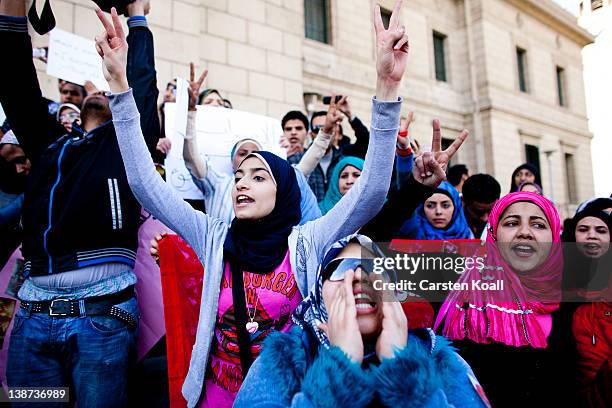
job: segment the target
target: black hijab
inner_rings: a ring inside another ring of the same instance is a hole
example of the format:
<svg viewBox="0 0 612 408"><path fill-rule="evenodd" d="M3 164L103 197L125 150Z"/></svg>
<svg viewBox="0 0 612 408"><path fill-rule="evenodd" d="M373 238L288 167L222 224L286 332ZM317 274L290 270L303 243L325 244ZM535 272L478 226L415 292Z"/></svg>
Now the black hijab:
<svg viewBox="0 0 612 408"><path fill-rule="evenodd" d="M514 179L517 173L521 170L525 169L531 172L535 175L535 182L538 186L542 186L540 174L537 168L532 164L528 163L524 163L515 169L512 174L511 179L511 184L510 193L518 191L518 186L515 185Z"/></svg>
<svg viewBox="0 0 612 408"><path fill-rule="evenodd" d="M288 238L294 226L298 225L301 219L301 210L300 205L301 195L294 168L285 160L267 151L261 151L248 155L243 161L251 157L257 157L264 160L269 167L276 182L277 186L275 206L270 214L258 220L242 220L234 217L224 243L224 254L227 259L235 263L240 270L256 273L268 273L275 269L283 260L288 249Z"/></svg>
<svg viewBox="0 0 612 408"><path fill-rule="evenodd" d="M612 266L612 249L608 249L607 253L596 259L589 258L580 251L575 243L576 241L575 231L579 221L587 217L595 217L601 219L608 227L609 231L612 231L612 217L595 206L591 206L587 205L572 218L565 223L562 238L564 245L565 264L564 265L564 290L601 290L607 287Z"/></svg>

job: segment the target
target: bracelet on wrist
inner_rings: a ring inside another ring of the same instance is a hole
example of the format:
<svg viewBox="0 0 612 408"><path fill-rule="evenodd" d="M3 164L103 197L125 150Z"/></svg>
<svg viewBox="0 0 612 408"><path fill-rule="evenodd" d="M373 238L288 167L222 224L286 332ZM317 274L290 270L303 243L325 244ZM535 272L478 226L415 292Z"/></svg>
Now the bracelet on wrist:
<svg viewBox="0 0 612 408"><path fill-rule="evenodd" d="M398 145L396 145L396 154L399 156L406 157L412 154L413 152L411 147L405 148L402 147Z"/></svg>

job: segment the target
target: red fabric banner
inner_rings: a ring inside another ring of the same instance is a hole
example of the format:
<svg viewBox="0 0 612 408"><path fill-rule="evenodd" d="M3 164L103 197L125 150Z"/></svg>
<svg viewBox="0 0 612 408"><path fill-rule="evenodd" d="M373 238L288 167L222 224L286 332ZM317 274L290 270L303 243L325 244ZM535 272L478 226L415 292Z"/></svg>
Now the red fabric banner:
<svg viewBox="0 0 612 408"><path fill-rule="evenodd" d="M181 389L188 370L193 346L195 342L197 326L199 315L203 276L203 266L193 251L178 235L167 235L159 243L160 267L166 331L167 357L170 399L170 408L186 407L186 402L181 393Z"/></svg>

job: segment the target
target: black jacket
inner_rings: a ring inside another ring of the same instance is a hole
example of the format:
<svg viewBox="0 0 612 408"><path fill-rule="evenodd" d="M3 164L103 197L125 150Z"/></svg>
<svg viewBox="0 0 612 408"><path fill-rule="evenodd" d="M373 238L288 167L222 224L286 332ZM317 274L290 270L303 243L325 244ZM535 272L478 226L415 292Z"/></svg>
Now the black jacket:
<svg viewBox="0 0 612 408"><path fill-rule="evenodd" d="M48 115L46 102L41 94L32 60L32 47L25 20L0 16L0 44L11 44L12 54L10 64L0 64L0 77L5 78L5 83L0 89L0 100L15 133L26 153L32 162L22 213L23 235L22 251L26 261L26 272L33 276L63 272L106 262L120 262L132 266L135 262L140 214L140 206L129 188L113 125L110 121L89 132L80 139L66 134L63 127ZM143 132L150 150L154 150L159 136L159 123L156 111L157 90L153 55L153 38L148 28L141 23L137 26L130 26L128 62L128 80L133 88L143 126Z"/></svg>
<svg viewBox="0 0 612 408"><path fill-rule="evenodd" d="M399 189L391 187L387 196L387 200L380 212L361 229L360 233L369 237L376 242L388 242L397 237L399 230L406 220L411 217L417 207L430 197L435 190L430 187L426 186L416 181L411 173L404 181Z"/></svg>
<svg viewBox="0 0 612 408"><path fill-rule="evenodd" d="M356 140L354 144L350 144L350 138L344 135L340 143L340 148L343 156L352 156L364 159L366 154L369 143L369 130L361 121L358 117L354 117L353 120L348 120L354 132Z"/></svg>

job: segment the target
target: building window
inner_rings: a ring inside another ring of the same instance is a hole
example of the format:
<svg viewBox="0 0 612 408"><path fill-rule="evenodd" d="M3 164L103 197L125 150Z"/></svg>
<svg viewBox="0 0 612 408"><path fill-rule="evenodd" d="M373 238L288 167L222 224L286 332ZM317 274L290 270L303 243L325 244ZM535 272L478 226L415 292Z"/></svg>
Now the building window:
<svg viewBox="0 0 612 408"><path fill-rule="evenodd" d="M557 91L558 95L558 102L560 106L567 106L565 88L565 70L557 65L556 70Z"/></svg>
<svg viewBox="0 0 612 408"><path fill-rule="evenodd" d="M519 90L522 92L528 92L527 83L527 78L526 74L527 64L526 50L518 47L516 48L517 66L518 70Z"/></svg>
<svg viewBox="0 0 612 408"><path fill-rule="evenodd" d="M305 37L317 41L325 43L329 43L328 10L328 4L327 0L304 0L305 30Z"/></svg>
<svg viewBox="0 0 612 408"><path fill-rule="evenodd" d="M526 162L535 166L537 170L538 174L542 175L540 168L540 161L539 148L536 146L528 144L525 144L525 152Z"/></svg>
<svg viewBox="0 0 612 408"><path fill-rule="evenodd" d="M591 0L591 9L594 10L598 9L602 7L603 7L603 0Z"/></svg>
<svg viewBox="0 0 612 408"><path fill-rule="evenodd" d="M434 54L435 70L435 75L437 80L447 82L446 70L445 47L446 40L446 36L440 33L434 31L433 34Z"/></svg>
<svg viewBox="0 0 612 408"><path fill-rule="evenodd" d="M574 154L565 153L565 162L566 184L566 189L568 193L567 197L569 203L577 203L576 184L576 179L574 158Z"/></svg>

